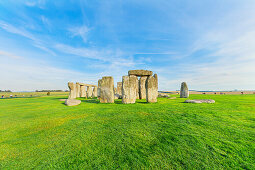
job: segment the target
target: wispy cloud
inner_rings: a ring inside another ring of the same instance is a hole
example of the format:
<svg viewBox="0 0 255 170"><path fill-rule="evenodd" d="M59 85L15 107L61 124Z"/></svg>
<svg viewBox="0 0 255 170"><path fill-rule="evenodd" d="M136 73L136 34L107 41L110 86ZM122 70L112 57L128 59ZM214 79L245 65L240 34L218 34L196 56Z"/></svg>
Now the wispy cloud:
<svg viewBox="0 0 255 170"><path fill-rule="evenodd" d="M84 42L86 43L88 39L88 35L90 30L86 25L82 25L84 26L81 26L69 28L70 34L71 32L71 37L75 37L77 36L82 38L83 42Z"/></svg>

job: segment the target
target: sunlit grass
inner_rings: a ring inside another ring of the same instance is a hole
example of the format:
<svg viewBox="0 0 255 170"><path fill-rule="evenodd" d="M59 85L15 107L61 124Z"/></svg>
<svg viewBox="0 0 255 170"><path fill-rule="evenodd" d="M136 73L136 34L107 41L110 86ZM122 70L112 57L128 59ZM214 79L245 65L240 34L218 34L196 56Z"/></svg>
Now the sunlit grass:
<svg viewBox="0 0 255 170"><path fill-rule="evenodd" d="M255 95L191 95L190 99L214 99L216 104L191 104L183 103L184 99L179 98L173 99L159 98L158 103L148 104L143 100L137 100L137 104L123 105L120 100L116 100L114 104L101 104L95 99L81 99L82 103L78 106L70 107L66 106L59 99L64 96L48 96L32 98L22 98L0 99L0 169L55 168L61 169L66 168L72 169L77 168L99 168L104 169L129 168L138 169L142 168L191 169L254 169L255 151Z"/></svg>

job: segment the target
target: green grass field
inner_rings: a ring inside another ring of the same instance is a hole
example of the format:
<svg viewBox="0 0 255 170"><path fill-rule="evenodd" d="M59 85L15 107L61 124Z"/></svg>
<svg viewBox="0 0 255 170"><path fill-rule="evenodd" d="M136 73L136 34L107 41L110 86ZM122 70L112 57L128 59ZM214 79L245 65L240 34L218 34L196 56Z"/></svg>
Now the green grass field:
<svg viewBox="0 0 255 170"><path fill-rule="evenodd" d="M148 104L143 100L137 100L136 104L123 105L120 100L116 100L114 104L100 104L96 99L82 99L82 103L78 106L68 107L58 100L64 96L48 96L29 98L0 99L0 169L76 169L149 169L250 169L255 169L255 95L191 95L189 99L214 99L216 104L193 104L183 103L184 99L179 98L173 99L159 98L158 103Z"/></svg>

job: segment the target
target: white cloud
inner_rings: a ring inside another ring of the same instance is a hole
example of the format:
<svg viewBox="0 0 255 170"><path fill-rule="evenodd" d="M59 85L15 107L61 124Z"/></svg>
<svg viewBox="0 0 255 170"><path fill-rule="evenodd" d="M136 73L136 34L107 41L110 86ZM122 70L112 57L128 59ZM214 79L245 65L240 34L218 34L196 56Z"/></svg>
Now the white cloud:
<svg viewBox="0 0 255 170"><path fill-rule="evenodd" d="M88 34L90 30L86 25L82 25L84 26L81 26L69 28L70 34L71 32L71 37L81 36L80 37L82 38L83 42L84 42L86 43L88 39Z"/></svg>

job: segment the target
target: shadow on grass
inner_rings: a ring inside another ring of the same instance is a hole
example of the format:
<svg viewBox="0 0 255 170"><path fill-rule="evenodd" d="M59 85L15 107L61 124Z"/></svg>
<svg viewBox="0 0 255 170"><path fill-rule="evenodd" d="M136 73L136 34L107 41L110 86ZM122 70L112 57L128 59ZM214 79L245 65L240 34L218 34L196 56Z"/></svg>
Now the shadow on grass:
<svg viewBox="0 0 255 170"><path fill-rule="evenodd" d="M99 100L93 99L88 99L86 100L81 100L82 102L87 103L94 103L98 104L99 102Z"/></svg>

